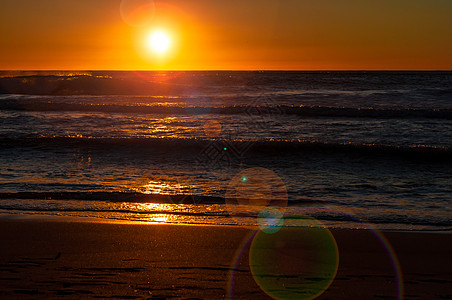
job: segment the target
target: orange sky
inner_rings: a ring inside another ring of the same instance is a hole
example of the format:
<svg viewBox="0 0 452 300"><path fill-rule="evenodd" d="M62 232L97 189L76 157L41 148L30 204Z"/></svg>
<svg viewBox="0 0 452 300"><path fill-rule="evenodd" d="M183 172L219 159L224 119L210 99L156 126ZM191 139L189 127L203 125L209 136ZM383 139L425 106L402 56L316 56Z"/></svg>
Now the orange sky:
<svg viewBox="0 0 452 300"><path fill-rule="evenodd" d="M396 69L413 70L452 70L452 0L230 0L226 1L204 0L161 0L1 0L0 5L0 69L106 70L119 69L210 69L247 70L251 69L342 70L392 70ZM155 27L167 31L172 39L172 49L164 55L159 56L145 48L145 35ZM145 19L135 19L128 12L139 2L148 2ZM136 24L143 20L148 23Z"/></svg>

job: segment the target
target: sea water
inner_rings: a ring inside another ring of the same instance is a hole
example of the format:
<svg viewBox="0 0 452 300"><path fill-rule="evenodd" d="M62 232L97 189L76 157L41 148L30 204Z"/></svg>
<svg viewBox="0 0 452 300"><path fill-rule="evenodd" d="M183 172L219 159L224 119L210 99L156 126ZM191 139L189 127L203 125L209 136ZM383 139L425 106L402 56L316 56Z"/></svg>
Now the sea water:
<svg viewBox="0 0 452 300"><path fill-rule="evenodd" d="M54 215L182 224L254 225L257 216L275 197L270 187L281 181L285 195L284 212L309 214L331 227L354 228L367 224L381 229L400 230L452 230L452 72L314 72L138 71L34 72L26 71L1 71L0 79L0 211L4 217L27 215ZM254 193L235 205L228 203L228 193L240 186L234 180L259 183Z"/></svg>

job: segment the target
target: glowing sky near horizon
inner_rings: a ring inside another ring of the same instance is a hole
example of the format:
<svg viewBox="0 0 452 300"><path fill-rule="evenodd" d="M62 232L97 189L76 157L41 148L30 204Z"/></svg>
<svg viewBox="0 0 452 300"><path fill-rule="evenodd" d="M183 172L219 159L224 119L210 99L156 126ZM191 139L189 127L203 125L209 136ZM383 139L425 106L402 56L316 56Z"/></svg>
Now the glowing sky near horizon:
<svg viewBox="0 0 452 300"><path fill-rule="evenodd" d="M225 1L203 0L180 1L118 0L3 0L0 4L0 69L69 69L73 70L116 69L230 69L247 70L251 69L346 70L389 70L394 69L417 70L452 70L452 0L368 0L364 1L348 0L235 0ZM171 51L157 57L148 51L146 36L156 28L168 32L171 37ZM151 2L134 20L129 18L126 10L132 1Z"/></svg>

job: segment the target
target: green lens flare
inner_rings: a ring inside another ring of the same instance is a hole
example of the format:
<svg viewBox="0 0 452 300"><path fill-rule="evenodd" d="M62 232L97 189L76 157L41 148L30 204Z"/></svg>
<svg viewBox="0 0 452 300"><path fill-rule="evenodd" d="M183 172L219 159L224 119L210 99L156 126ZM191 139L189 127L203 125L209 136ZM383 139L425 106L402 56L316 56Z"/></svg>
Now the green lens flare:
<svg viewBox="0 0 452 300"><path fill-rule="evenodd" d="M313 299L320 295L330 286L336 275L339 259L337 244L331 232L316 219L301 215L298 219L300 226L292 227L283 226L276 232L268 233L261 231L256 235L251 245L249 259L251 271L256 282L266 294L275 299Z"/></svg>

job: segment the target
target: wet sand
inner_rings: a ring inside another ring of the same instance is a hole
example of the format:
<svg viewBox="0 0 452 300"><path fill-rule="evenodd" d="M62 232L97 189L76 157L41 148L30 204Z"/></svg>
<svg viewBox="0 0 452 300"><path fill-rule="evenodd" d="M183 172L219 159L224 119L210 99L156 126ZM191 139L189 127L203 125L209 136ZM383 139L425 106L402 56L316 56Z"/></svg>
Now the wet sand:
<svg viewBox="0 0 452 300"><path fill-rule="evenodd" d="M249 266L249 246L244 248L235 266L234 257L245 239L253 230L248 228L208 226L113 224L56 220L0 220L0 299L31 298L88 298L163 299L171 298L214 299L232 297L236 299L270 299L255 282ZM391 232L384 233L398 258L403 282L399 285L396 269L397 261L392 259L389 251L374 233L362 230L337 230L332 232L338 246L339 266L333 284L317 299L398 299L401 286L404 299L452 299L452 234L437 233Z"/></svg>

